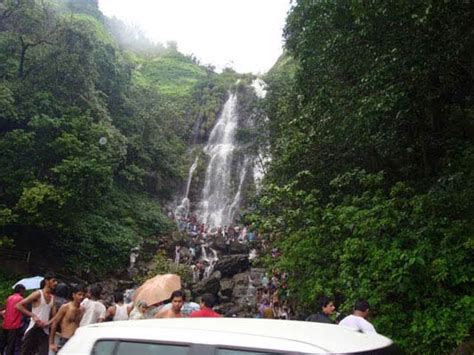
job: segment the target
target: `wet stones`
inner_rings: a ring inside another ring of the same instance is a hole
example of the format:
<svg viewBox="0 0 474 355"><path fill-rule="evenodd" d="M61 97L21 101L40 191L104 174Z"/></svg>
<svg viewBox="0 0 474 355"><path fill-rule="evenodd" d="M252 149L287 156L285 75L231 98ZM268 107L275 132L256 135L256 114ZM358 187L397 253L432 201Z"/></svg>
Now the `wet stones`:
<svg viewBox="0 0 474 355"><path fill-rule="evenodd" d="M221 280L220 281L220 292L223 297L231 297L233 292L234 285L234 281L231 279L223 279Z"/></svg>
<svg viewBox="0 0 474 355"><path fill-rule="evenodd" d="M192 294L195 296L200 296L205 293L217 294L219 292L220 288L220 281L218 277L215 277L218 275L213 274L210 278L204 279L197 283L192 286Z"/></svg>
<svg viewBox="0 0 474 355"><path fill-rule="evenodd" d="M229 277L247 270L250 268L250 263L247 255L238 254L240 255L232 255L224 256L218 260L214 268L215 271L220 271L223 277Z"/></svg>

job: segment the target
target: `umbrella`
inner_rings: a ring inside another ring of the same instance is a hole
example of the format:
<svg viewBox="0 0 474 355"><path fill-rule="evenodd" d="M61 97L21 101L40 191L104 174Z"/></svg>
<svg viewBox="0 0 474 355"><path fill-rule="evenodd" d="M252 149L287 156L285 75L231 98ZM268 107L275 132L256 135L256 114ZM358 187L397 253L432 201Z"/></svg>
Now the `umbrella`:
<svg viewBox="0 0 474 355"><path fill-rule="evenodd" d="M15 283L15 285L11 288L15 288L16 285L21 284L24 286L25 286L26 290L37 289L41 288L40 287L40 282L45 278L41 276L36 276L34 277L24 278Z"/></svg>
<svg viewBox="0 0 474 355"><path fill-rule="evenodd" d="M163 275L158 275L146 281L138 288L136 290L133 297L134 302L141 300L146 302L149 306L166 300L170 298L172 293L177 290L181 289L181 281L179 276L174 274L167 274Z"/></svg>

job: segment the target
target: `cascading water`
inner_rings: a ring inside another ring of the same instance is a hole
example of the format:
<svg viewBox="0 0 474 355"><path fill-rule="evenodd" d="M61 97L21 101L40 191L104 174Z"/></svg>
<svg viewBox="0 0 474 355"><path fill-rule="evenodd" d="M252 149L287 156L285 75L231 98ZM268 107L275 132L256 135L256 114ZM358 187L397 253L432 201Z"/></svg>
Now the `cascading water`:
<svg viewBox="0 0 474 355"><path fill-rule="evenodd" d="M188 176L185 195L183 199L182 200L180 205L176 207L175 212L175 216L177 216L185 218L188 216L190 204L189 197L188 199L192 178L193 174L197 166L198 162L198 157L196 157L189 171Z"/></svg>
<svg viewBox="0 0 474 355"><path fill-rule="evenodd" d="M236 108L237 104L237 99L235 94L231 93L223 108L222 112L210 134L208 142L203 151L211 158L206 171L205 181L198 213L198 217L200 221L206 224L209 228L219 226L229 225L232 221L231 206L233 202L232 193L231 171L233 154L235 147L235 133L238 126L238 117Z"/></svg>
<svg viewBox="0 0 474 355"><path fill-rule="evenodd" d="M229 210L228 219L229 220L233 220L236 212L238 211L240 202L241 200L242 189L245 178L247 171L249 162L249 158L246 158L240 170L239 184L237 192L235 195Z"/></svg>
<svg viewBox="0 0 474 355"><path fill-rule="evenodd" d="M197 166L198 162L198 157L196 157L195 160L192 165L189 172L188 176L187 185L186 189L185 198L188 198L190 187L192 179L193 174Z"/></svg>

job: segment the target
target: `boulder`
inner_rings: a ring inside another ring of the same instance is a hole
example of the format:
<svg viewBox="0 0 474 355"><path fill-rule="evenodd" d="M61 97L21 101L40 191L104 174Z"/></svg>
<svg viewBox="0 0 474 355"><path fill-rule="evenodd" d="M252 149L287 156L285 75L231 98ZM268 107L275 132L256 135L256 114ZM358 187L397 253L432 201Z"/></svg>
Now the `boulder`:
<svg viewBox="0 0 474 355"><path fill-rule="evenodd" d="M219 279L213 276L210 277L202 280L196 284L192 286L192 293L194 297L200 296L205 293L217 294L219 292L220 288L220 283Z"/></svg>
<svg viewBox="0 0 474 355"><path fill-rule="evenodd" d="M221 272L222 277L228 277L244 271L250 268L250 263L247 255L228 255L230 256L225 256L218 260L214 268L214 270Z"/></svg>
<svg viewBox="0 0 474 355"><path fill-rule="evenodd" d="M247 245L246 244L242 244L238 242L234 242L230 244L228 249L228 253L232 255L237 254L246 254L248 257L249 252L249 249Z"/></svg>
<svg viewBox="0 0 474 355"><path fill-rule="evenodd" d="M228 303L222 303L214 308L218 313L222 314L226 317L252 318L256 315L256 310L251 306L244 304L236 304L232 302Z"/></svg>
<svg viewBox="0 0 474 355"><path fill-rule="evenodd" d="M234 286L234 281L231 279L223 279L221 280L220 281L220 291L222 295L222 296L229 297L233 294L232 293Z"/></svg>
<svg viewBox="0 0 474 355"><path fill-rule="evenodd" d="M235 274L232 278L233 282L237 285L243 285L247 286L249 282L249 273L247 272L242 272L244 273Z"/></svg>
<svg viewBox="0 0 474 355"><path fill-rule="evenodd" d="M232 297L228 296L223 295L220 291L218 294L219 301L222 303L226 303L231 302L231 298Z"/></svg>
<svg viewBox="0 0 474 355"><path fill-rule="evenodd" d="M250 273L250 278L253 286L258 287L262 285L261 280L263 276L265 273L265 269L261 268L251 268Z"/></svg>
<svg viewBox="0 0 474 355"><path fill-rule="evenodd" d="M246 285L235 285L234 289L233 287L232 297L235 299L239 299L244 298L247 296L248 292L248 286Z"/></svg>
<svg viewBox="0 0 474 355"><path fill-rule="evenodd" d="M226 253L227 251L227 247L224 240L222 239L218 239L211 242L210 247L222 253Z"/></svg>

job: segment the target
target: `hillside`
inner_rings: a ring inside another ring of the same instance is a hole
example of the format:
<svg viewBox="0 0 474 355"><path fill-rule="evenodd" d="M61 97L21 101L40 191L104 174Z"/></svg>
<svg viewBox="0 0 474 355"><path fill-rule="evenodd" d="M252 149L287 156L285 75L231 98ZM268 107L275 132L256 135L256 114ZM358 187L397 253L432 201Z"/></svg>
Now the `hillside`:
<svg viewBox="0 0 474 355"><path fill-rule="evenodd" d="M183 182L188 162L185 152L196 120L201 121L200 134L205 137L227 95L227 91L237 78L237 74L217 74L174 49L146 42L139 51L126 47L124 26L111 22L101 14L95 1L7 2L0 7L0 13L3 17L0 27L0 77L0 146L2 153L0 160L0 246L8 255L8 250L31 252L30 268L38 270L54 268L60 272L73 272L84 278L99 278L109 273L119 274L125 272L130 250L145 241L150 242L173 229L162 207Z"/></svg>

